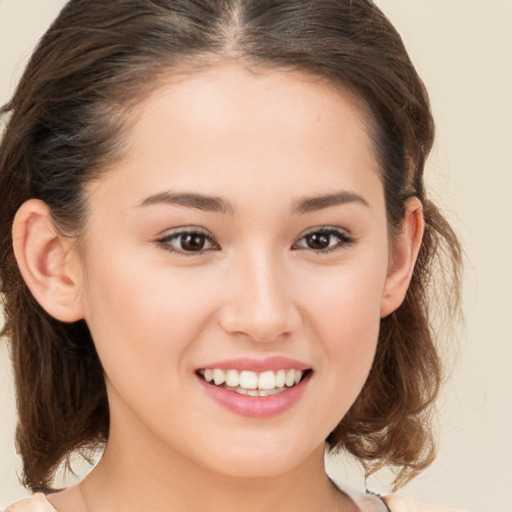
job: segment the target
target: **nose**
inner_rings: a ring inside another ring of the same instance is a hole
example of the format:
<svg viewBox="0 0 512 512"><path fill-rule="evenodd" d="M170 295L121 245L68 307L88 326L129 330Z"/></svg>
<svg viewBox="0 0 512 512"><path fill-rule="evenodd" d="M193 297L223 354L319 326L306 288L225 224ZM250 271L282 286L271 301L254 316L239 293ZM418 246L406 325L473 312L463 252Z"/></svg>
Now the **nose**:
<svg viewBox="0 0 512 512"><path fill-rule="evenodd" d="M230 270L227 282L227 298L220 314L220 324L225 331L231 334L244 335L257 342L272 342L292 334L298 330L301 324L301 314L293 298L292 284L281 266L274 261L270 256L264 257L260 256L241 258L240 263Z"/></svg>

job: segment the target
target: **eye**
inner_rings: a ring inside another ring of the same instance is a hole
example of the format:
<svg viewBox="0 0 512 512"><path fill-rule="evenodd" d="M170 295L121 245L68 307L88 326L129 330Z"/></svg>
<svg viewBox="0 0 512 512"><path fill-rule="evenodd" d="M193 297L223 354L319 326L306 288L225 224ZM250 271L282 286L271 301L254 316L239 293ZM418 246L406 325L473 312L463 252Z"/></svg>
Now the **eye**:
<svg viewBox="0 0 512 512"><path fill-rule="evenodd" d="M330 252L339 248L352 244L354 240L349 234L339 228L329 227L321 227L310 231L301 237L292 247L292 249L309 249L321 253Z"/></svg>
<svg viewBox="0 0 512 512"><path fill-rule="evenodd" d="M211 235L205 231L198 228L191 228L189 229L183 229L177 232L170 233L158 239L157 243L161 245L167 250L174 253L185 255L192 255L201 254L207 251L216 250L220 250L220 247Z"/></svg>

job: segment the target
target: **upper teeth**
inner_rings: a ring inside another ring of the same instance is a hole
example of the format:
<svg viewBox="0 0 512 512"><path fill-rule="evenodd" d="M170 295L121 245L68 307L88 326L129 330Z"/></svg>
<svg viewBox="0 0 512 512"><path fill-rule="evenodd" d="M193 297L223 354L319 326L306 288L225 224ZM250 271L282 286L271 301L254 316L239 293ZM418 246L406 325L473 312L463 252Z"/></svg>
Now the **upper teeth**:
<svg viewBox="0 0 512 512"><path fill-rule="evenodd" d="M302 379L303 372L296 369L282 369L275 371L269 370L260 373L246 370L240 371L233 369L225 370L216 368L214 369L206 369L201 372L206 380L220 386L224 384L230 387L239 387L248 390L270 390L286 386L290 387L298 383Z"/></svg>

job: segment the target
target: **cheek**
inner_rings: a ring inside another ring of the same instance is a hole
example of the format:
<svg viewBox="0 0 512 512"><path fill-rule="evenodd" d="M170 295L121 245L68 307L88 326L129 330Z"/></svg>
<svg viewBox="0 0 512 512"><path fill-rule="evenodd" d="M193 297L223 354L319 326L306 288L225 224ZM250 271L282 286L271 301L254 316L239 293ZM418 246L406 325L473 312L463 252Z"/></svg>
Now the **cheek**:
<svg viewBox="0 0 512 512"><path fill-rule="evenodd" d="M179 372L187 370L181 363L193 345L208 318L206 299L207 294L198 293L194 288L194 281L187 276L176 275L164 267L155 267L134 257L129 259L120 255L113 255L109 258L97 258L102 263L89 262L86 296L86 320L108 377L113 382L129 380L135 389L143 389L158 385L168 387L177 377ZM109 265L109 261L115 261L115 265Z"/></svg>
<svg viewBox="0 0 512 512"><path fill-rule="evenodd" d="M329 278L323 281L323 286L309 286L308 302L311 313L311 329L313 329L313 336L322 342L326 358L326 373L330 388L335 395L343 415L355 399L364 385L374 359L380 324L380 305L386 272L386 261L376 265L374 259L373 266L361 265L354 265L349 269L334 270Z"/></svg>
<svg viewBox="0 0 512 512"><path fill-rule="evenodd" d="M380 307L386 275L386 262L370 259L368 264L355 257L353 261L346 265L330 269L323 274L320 281L317 275L311 274L308 282L303 279L305 298L309 305L307 309L313 312L316 323L321 326L329 334L328 338L334 338L341 335L344 339L357 341L357 332L364 333L370 325L378 325L380 318Z"/></svg>

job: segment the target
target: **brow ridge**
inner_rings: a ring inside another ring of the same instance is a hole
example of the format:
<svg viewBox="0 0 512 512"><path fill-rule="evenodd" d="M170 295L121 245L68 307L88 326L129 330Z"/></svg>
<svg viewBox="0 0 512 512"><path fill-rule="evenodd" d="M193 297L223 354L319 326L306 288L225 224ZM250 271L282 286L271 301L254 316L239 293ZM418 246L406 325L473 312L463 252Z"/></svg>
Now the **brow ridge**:
<svg viewBox="0 0 512 512"><path fill-rule="evenodd" d="M180 206L198 209L203 211L223 213L233 213L234 209L229 203L222 198L195 193L186 192L180 193L166 191L150 196L141 202L140 207L158 204L167 204L175 206Z"/></svg>
<svg viewBox="0 0 512 512"><path fill-rule="evenodd" d="M319 210L350 203L359 203L369 208L368 202L360 195L352 191L342 191L336 193L317 196L300 200L295 205L294 210L298 213L306 213Z"/></svg>
<svg viewBox="0 0 512 512"><path fill-rule="evenodd" d="M230 203L223 199L218 197L195 193L185 192L179 193L167 191L150 196L143 201L139 206L145 206L157 204L169 204L175 206L180 206L198 209L203 211L234 214L234 208ZM324 209L350 203L359 203L369 208L368 202L360 195L352 191L343 191L335 193L306 198L297 201L292 212L301 214Z"/></svg>

